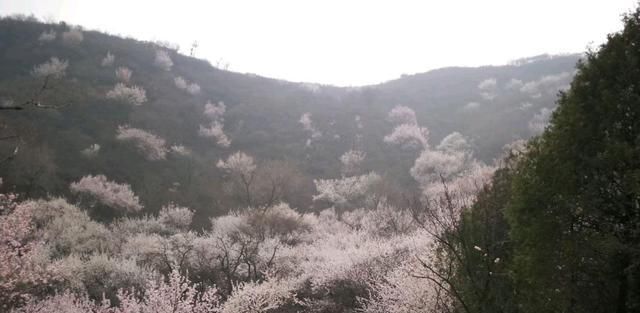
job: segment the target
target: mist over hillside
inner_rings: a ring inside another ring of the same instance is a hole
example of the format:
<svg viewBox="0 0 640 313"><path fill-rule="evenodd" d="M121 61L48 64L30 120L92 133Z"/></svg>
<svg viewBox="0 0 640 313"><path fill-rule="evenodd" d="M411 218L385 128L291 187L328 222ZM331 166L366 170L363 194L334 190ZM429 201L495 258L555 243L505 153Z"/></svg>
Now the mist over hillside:
<svg viewBox="0 0 640 313"><path fill-rule="evenodd" d="M422 313L636 312L640 310L640 20L640 8L623 16L624 29L608 35L605 43L582 54L529 56L502 66L442 68L369 86L345 87L285 81L236 72L181 53L171 44L123 38L60 23L45 23L27 16L0 17L0 311L15 313Z"/></svg>
<svg viewBox="0 0 640 313"><path fill-rule="evenodd" d="M446 68L409 76L371 86L344 88L308 83L295 83L227 71L213 67L206 61L182 55L153 43L125 39L91 31L82 33L83 41L75 43L61 37L69 26L5 19L0 24L0 66L0 93L3 103L19 103L40 87L31 74L32 69L54 57L68 62L65 77L55 82L55 91L43 93L43 105L60 106L54 110L42 110L27 106L21 111L3 111L2 118L5 133L20 136L18 140L2 142L4 155L10 156L17 143L21 148L17 155L0 168L0 176L5 178L5 188L25 192L29 196L68 195L68 184L87 174L103 174L117 181L129 182L150 211L157 210L163 203L174 201L195 208L198 213L209 216L224 213L231 207L242 205L224 193L223 174L214 164L235 151L243 151L260 161L281 160L293 164L301 175L300 192L288 200L301 210L312 210L313 178L339 177L340 156L352 148L366 152L365 170L384 169L382 174L392 182L408 187L415 185L408 173L416 156L414 152L400 151L382 140L393 128L386 115L395 105L405 105L415 110L419 122L430 130L430 141L436 143L452 132L459 132L469 140L476 157L487 162L501 156L503 146L517 139L525 139L540 132L554 104L557 92L568 87L578 55L543 57L512 65L474 68ZM169 155L166 159L149 161L131 145L117 139L117 130L122 124L149 132L165 140L168 145L183 146L191 152L188 156ZM133 105L106 96L118 81L115 70L124 66L132 72L127 84L143 87L146 99L143 105ZM212 134L204 137L199 127L209 128L216 123L205 114L207 102L212 104L225 103L224 122L219 124L230 145L220 145ZM309 141L311 135L299 121L308 112L317 136ZM165 70L156 63L157 51L166 52L172 66ZM101 147L91 158L81 152L95 145ZM102 62L109 52L115 59L104 67ZM59 35L50 41L42 38L48 31Z"/></svg>

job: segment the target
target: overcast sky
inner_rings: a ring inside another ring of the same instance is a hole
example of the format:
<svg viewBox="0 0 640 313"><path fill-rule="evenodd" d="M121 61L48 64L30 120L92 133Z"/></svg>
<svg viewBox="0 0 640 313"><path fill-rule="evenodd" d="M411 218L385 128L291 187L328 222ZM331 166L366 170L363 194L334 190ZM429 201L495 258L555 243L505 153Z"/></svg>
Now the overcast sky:
<svg viewBox="0 0 640 313"><path fill-rule="evenodd" d="M146 40L165 40L179 44L185 54L194 40L201 42L196 55L214 62L221 58L230 63L230 70L295 81L303 81L346 86L372 84L396 78L403 74L416 73L447 66L473 66L505 63L514 59L545 53L562 53L583 52L587 47L601 44L608 34L621 28L620 15L636 7L636 0L499 0L381 1L321 0L315 1L295 0L163 1L111 0L107 1L71 0L0 0L0 15L23 13L65 21L85 27Z"/></svg>

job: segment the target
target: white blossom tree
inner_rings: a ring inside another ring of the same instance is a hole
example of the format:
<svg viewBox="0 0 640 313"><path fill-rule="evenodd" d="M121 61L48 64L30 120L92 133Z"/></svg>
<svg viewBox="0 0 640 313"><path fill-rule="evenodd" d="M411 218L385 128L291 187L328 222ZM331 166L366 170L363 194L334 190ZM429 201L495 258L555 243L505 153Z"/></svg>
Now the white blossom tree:
<svg viewBox="0 0 640 313"><path fill-rule="evenodd" d="M106 95L107 98L112 99L123 102L138 106L144 104L147 100L146 95L146 91L142 87L136 86L128 86L122 83L117 83L112 90L108 91Z"/></svg>
<svg viewBox="0 0 640 313"><path fill-rule="evenodd" d="M429 130L425 127L421 127L415 124L402 124L395 127L392 133L384 137L384 142L392 144L400 144L403 148L414 149L428 149Z"/></svg>
<svg viewBox="0 0 640 313"><path fill-rule="evenodd" d="M179 206L174 203L170 203L167 205L163 206L159 214L158 218L160 223L164 224L165 226L181 230L187 230L192 222L194 211L190 208Z"/></svg>
<svg viewBox="0 0 640 313"><path fill-rule="evenodd" d="M174 78L174 82L177 88L182 90L186 90L187 86L188 88L188 83L183 77L179 76Z"/></svg>
<svg viewBox="0 0 640 313"><path fill-rule="evenodd" d="M188 148L183 145L175 144L169 148L169 151L177 155L182 156L190 156L192 153L192 151Z"/></svg>
<svg viewBox="0 0 640 313"><path fill-rule="evenodd" d="M147 289L143 298L141 300L133 291L123 290L120 291L118 297L121 303L115 313L202 313L217 312L220 304L220 298L216 288L204 288L204 291L199 291L199 285L193 283L186 277L182 275L177 271L172 271L167 282L161 281L151 281Z"/></svg>
<svg viewBox="0 0 640 313"><path fill-rule="evenodd" d="M174 78L174 82L177 88L183 90L187 91L189 94L194 95L199 94L201 90L200 86L196 83L189 83L187 80L180 76Z"/></svg>
<svg viewBox="0 0 640 313"><path fill-rule="evenodd" d="M32 74L34 77L47 79L50 78L54 78L59 79L66 75L66 70L69 64L67 60L61 60L56 57L52 57L50 60L42 64L35 66L33 70L32 69Z"/></svg>
<svg viewBox="0 0 640 313"><path fill-rule="evenodd" d="M417 125L417 118L414 110L406 106L396 106L389 112L388 116L388 120L395 124L406 124Z"/></svg>
<svg viewBox="0 0 640 313"><path fill-rule="evenodd" d="M128 125L121 125L118 127L116 139L123 141L133 142L140 152L142 152L147 160L153 161L158 160L164 160L168 151L166 147L166 142L163 138L141 129L129 127Z"/></svg>
<svg viewBox="0 0 640 313"><path fill-rule="evenodd" d="M340 158L342 165L342 173L347 176L355 175L360 169L360 167L366 156L365 152L358 150L353 150L353 149L344 153Z"/></svg>
<svg viewBox="0 0 640 313"><path fill-rule="evenodd" d="M82 30L78 28L72 28L67 31L62 33L62 39L64 43L72 45L76 45L82 42L84 38Z"/></svg>
<svg viewBox="0 0 640 313"><path fill-rule="evenodd" d="M71 183L70 190L74 193L83 193L91 196L104 205L126 212L139 212L143 207L138 198L131 189L130 184L121 184L108 180L106 176L102 175L88 175L81 178L79 181Z"/></svg>
<svg viewBox="0 0 640 313"><path fill-rule="evenodd" d="M411 149L420 149L424 150L428 148L429 131L426 127L422 127L418 125L415 113L411 108L404 106L396 106L389 112L388 117L389 120L396 125L392 133L384 137L384 142L391 144L397 144L404 148Z"/></svg>
<svg viewBox="0 0 640 313"><path fill-rule="evenodd" d="M100 145L96 143L97 144L93 144L86 148L81 151L81 154L84 156L88 158L92 158L97 156L101 148L101 146Z"/></svg>
<svg viewBox="0 0 640 313"><path fill-rule="evenodd" d="M219 102L216 104L212 104L210 101L205 104L204 114L211 120L210 124L205 126L201 125L199 127L199 135L203 137L208 137L215 138L218 145L225 148L230 146L231 141L225 133L223 129L224 125L224 115L226 110L226 106L223 102Z"/></svg>
<svg viewBox="0 0 640 313"><path fill-rule="evenodd" d="M312 141L322 136L322 133L314 127L313 123L311 119L311 113L307 112L302 115L299 121L299 123L303 125L304 130L309 132L310 133L310 137L307 141L307 146L310 146Z"/></svg>
<svg viewBox="0 0 640 313"><path fill-rule="evenodd" d="M170 71L173 65L173 63L167 51L161 50L156 50L155 58L154 61L154 65L166 71Z"/></svg>
<svg viewBox="0 0 640 313"><path fill-rule="evenodd" d="M188 93L192 95L196 95L200 93L201 92L201 88L198 84L194 83L190 83L187 87L186 89Z"/></svg>
<svg viewBox="0 0 640 313"><path fill-rule="evenodd" d="M115 56L109 51L108 51L105 57L102 59L101 64L102 67L109 67L113 65L115 60Z"/></svg>
<svg viewBox="0 0 640 313"><path fill-rule="evenodd" d="M553 112L554 111L550 109L545 107L538 111L540 112L535 114L529 122L528 127L531 133L535 135L541 134L544 130L548 124L550 119Z"/></svg>
<svg viewBox="0 0 640 313"><path fill-rule="evenodd" d="M198 134L203 137L211 137L216 139L216 143L220 146L225 148L230 146L231 141L224 132L222 123L215 121L206 127L201 125L200 124Z"/></svg>
<svg viewBox="0 0 640 313"><path fill-rule="evenodd" d="M121 82L127 84L125 83L129 83L132 75L132 71L126 67L118 67L115 71L116 78Z"/></svg>
<svg viewBox="0 0 640 313"><path fill-rule="evenodd" d="M484 80L478 84L478 89L482 98L489 101L493 100L496 97L497 81L495 78L489 78Z"/></svg>
<svg viewBox="0 0 640 313"><path fill-rule="evenodd" d="M55 40L57 36L57 32L55 30L51 29L47 31L42 32L38 39L41 42L50 42Z"/></svg>
<svg viewBox="0 0 640 313"><path fill-rule="evenodd" d="M66 60L61 60L56 57L52 57L50 60L42 64L35 66L30 73L36 78L42 80L42 84L33 92L33 96L28 100L21 104L17 104L11 99L3 101L3 105L0 106L0 110L22 110L28 105L32 105L38 108L54 108L58 106L54 105L47 105L42 103L45 92L54 89L53 80L60 79L64 77L66 73L66 70L69 64Z"/></svg>
<svg viewBox="0 0 640 313"><path fill-rule="evenodd" d="M276 310L286 303L292 301L294 297L293 291L290 285L282 281L268 280L261 283L250 282L246 283L240 283L235 286L233 292L227 301L223 304L221 313L256 312L267 312Z"/></svg>
<svg viewBox="0 0 640 313"><path fill-rule="evenodd" d="M313 196L313 201L326 201L334 205L344 205L357 200L367 194L371 187L381 181L381 177L377 174L371 171L370 173L358 176L345 177L337 179L320 179L314 180L318 194Z"/></svg>
<svg viewBox="0 0 640 313"><path fill-rule="evenodd" d="M251 187L254 181L255 176L256 166L253 158L243 152L236 152L228 157L226 160L218 160L216 166L220 169L224 171L229 175L231 175L234 180L242 186L246 203L250 206L252 205L252 198Z"/></svg>

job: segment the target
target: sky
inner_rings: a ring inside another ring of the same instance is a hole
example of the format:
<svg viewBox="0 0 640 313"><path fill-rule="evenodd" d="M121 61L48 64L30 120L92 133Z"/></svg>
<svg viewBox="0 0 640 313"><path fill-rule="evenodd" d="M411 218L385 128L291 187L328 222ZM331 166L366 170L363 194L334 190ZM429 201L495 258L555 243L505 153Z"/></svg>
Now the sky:
<svg viewBox="0 0 640 313"><path fill-rule="evenodd" d="M86 28L146 40L161 40L179 44L182 52L188 54L192 42L199 41L196 57L207 59L214 64L219 60L229 63L229 70L288 80L345 86L357 86L374 84L397 78L403 74L421 73L433 69L450 66L501 65L515 59L546 53L577 53L603 43L607 34L622 29L621 15L635 8L637 0L427 0L420 1L332 0L232 0L224 1L208 0L153 1L131 0L0 0L0 15L19 13L80 25Z"/></svg>

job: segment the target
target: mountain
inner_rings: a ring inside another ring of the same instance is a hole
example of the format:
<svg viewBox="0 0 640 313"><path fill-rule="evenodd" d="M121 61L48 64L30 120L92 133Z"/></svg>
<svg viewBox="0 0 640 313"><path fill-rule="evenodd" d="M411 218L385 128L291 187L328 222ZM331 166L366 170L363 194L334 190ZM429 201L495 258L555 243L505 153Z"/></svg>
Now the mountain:
<svg viewBox="0 0 640 313"><path fill-rule="evenodd" d="M70 196L68 185L88 174L105 174L110 180L129 183L149 212L157 212L161 205L172 201L195 209L198 217L218 215L242 204L226 192L225 173L216 167L217 161L242 150L260 162L271 160L287 161L297 174L296 192L288 195L287 201L302 210L313 210L313 178L340 177L340 155L354 147L367 153L364 169L377 171L400 189L413 187L415 183L408 173L417 155L415 151L404 151L385 143L382 139L394 129L386 116L395 105L405 105L415 110L419 124L429 128L431 146L455 130L469 139L476 157L489 163L502 155L502 147L515 140L528 138L541 132L555 104L558 91L568 86L580 55L542 56L515 61L508 65L471 68L445 68L403 77L376 85L359 87L341 87L283 81L216 68L204 60L184 55L159 44L71 28L65 24L46 24L35 21L5 18L0 21L0 106L1 136L7 138L0 141L0 175L4 181L3 189L19 191L29 197L49 195ZM170 152L158 160L152 160L127 140L117 139L119 126L141 129L165 140L167 149L173 145L191 152L188 156ZM120 66L130 69L132 74L126 85L144 88L146 101L140 106L108 97L118 83L115 72ZM35 68L53 58L69 63L62 78L44 81ZM201 126L213 133L223 131L230 143L227 148L215 138L199 135ZM205 113L207 102L214 111L218 102L226 104L224 114ZM304 113L310 113L306 131L300 120ZM108 53L114 55L113 64L102 64ZM23 110L9 110L18 105ZM168 66L165 52L172 65Z"/></svg>

